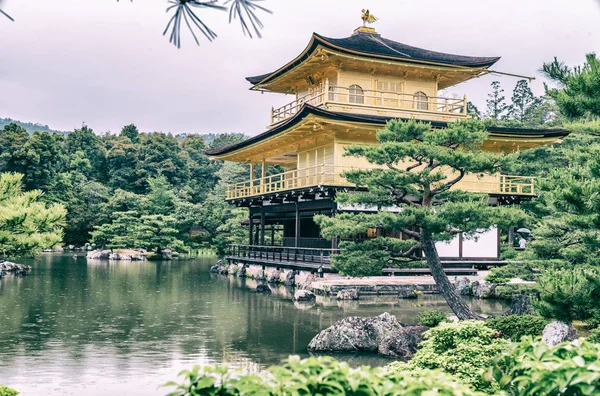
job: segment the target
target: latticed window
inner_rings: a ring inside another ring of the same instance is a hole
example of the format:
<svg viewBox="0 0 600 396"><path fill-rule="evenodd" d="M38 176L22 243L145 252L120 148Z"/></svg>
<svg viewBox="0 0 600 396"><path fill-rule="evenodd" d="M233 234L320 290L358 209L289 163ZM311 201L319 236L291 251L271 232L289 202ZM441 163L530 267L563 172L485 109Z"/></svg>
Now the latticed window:
<svg viewBox="0 0 600 396"><path fill-rule="evenodd" d="M362 88L360 86L356 85L351 85L349 88L349 102L351 103L364 104L364 92Z"/></svg>
<svg viewBox="0 0 600 396"><path fill-rule="evenodd" d="M423 92L420 91L414 94L415 103L414 101L414 108L420 110L428 110L428 99L427 95Z"/></svg>

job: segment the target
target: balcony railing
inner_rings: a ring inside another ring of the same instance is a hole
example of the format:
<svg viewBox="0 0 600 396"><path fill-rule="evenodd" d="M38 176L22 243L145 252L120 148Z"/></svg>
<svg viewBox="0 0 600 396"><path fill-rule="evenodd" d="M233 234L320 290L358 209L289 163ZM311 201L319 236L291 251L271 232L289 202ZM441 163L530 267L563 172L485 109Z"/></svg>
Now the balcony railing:
<svg viewBox="0 0 600 396"><path fill-rule="evenodd" d="M369 90L335 86L325 84L317 87L315 91L281 107L272 109L271 123L276 124L296 114L302 107L306 103L316 106L325 106L329 104L337 104L350 105L360 109L373 108L377 110L388 110L392 112L402 112L449 115L459 118L467 118L466 105L466 97L460 98L430 97L422 95L387 91Z"/></svg>
<svg viewBox="0 0 600 396"><path fill-rule="evenodd" d="M327 165L322 164L316 166L293 170L282 173L228 186L226 193L226 200L236 199L316 186L354 186L344 178L344 172L365 169L361 168ZM457 184L454 188L472 192L477 192L489 194L520 195L532 196L536 194L534 187L535 177L497 175L483 178L467 177Z"/></svg>

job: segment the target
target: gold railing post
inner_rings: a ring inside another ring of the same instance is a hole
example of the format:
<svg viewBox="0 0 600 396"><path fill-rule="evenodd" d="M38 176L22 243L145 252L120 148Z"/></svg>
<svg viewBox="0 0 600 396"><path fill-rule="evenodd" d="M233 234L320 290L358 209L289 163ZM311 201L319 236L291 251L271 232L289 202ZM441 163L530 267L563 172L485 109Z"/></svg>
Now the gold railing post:
<svg viewBox="0 0 600 396"><path fill-rule="evenodd" d="M466 93L463 98L463 114L467 115L467 98Z"/></svg>

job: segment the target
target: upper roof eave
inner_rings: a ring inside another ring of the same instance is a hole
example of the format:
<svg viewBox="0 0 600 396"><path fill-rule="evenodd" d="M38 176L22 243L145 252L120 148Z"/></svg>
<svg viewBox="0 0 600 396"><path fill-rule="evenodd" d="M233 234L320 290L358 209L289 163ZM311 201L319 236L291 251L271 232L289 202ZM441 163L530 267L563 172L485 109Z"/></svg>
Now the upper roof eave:
<svg viewBox="0 0 600 396"><path fill-rule="evenodd" d="M299 65L313 53L319 45L329 49L349 54L388 60L419 63L447 67L454 67L468 69L486 69L498 61L501 57L477 57L465 56L443 53L410 46L371 34L363 33L356 33L349 37L340 39L329 38L313 32L310 42L301 54L285 65L273 72L245 78L253 85L253 89L265 84L282 75Z"/></svg>
<svg viewBox="0 0 600 396"><path fill-rule="evenodd" d="M218 148L204 150L207 155L216 157L229 154L236 151L258 143L263 140L274 136L299 123L305 118L310 115L320 116L333 121L340 121L357 122L367 124L383 126L394 117L377 116L334 112L308 104L304 104L300 111L294 115L273 128L246 140ZM566 136L570 133L567 129L553 128L518 128L494 126L488 126L487 129L491 136L524 136L532 138L561 138ZM434 127L439 128L443 128L447 126L449 122L435 121L427 121Z"/></svg>

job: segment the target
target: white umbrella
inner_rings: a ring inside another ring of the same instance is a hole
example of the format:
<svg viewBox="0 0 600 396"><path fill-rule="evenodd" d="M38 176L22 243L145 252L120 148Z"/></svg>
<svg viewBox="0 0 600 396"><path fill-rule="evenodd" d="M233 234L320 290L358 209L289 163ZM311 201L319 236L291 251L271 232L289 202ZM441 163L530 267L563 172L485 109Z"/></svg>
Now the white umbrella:
<svg viewBox="0 0 600 396"><path fill-rule="evenodd" d="M520 228L516 231L519 233L524 233L531 234L531 231L529 229L525 228Z"/></svg>

